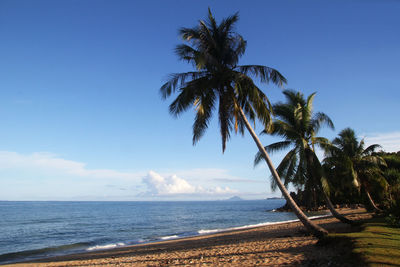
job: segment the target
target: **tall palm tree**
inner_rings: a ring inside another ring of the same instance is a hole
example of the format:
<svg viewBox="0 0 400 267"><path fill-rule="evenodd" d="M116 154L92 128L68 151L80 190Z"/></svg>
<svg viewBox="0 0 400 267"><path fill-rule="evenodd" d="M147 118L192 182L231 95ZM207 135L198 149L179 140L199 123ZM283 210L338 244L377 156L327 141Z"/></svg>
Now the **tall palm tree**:
<svg viewBox="0 0 400 267"><path fill-rule="evenodd" d="M386 164L382 157L374 154L374 152L382 146L376 144L370 145L366 149L364 139L359 142L353 129L349 128L346 128L339 133L339 137L335 138L332 143L325 146L325 151L326 157L324 160L324 164L336 169L336 173L345 178L349 177L353 185L357 188L363 190L370 205L376 211L380 211L373 200L370 194L371 182L375 180L378 184L387 185L386 181L382 175L379 166L386 166Z"/></svg>
<svg viewBox="0 0 400 267"><path fill-rule="evenodd" d="M266 151L254 131L248 119L253 122L256 118L266 125L270 120L270 110L271 106L265 94L256 86L251 77L259 78L261 82L266 83L271 82L281 87L286 81L283 75L273 68L259 65L238 65L239 58L244 54L246 47L246 42L243 37L234 31L234 26L239 17L237 13L223 20L218 25L209 8L208 21L199 21L199 25L193 28L181 28L179 32L186 44L177 45L175 51L179 58L192 64L197 70L191 72L172 74L169 79L160 89L163 99L178 91L178 96L169 106L170 114L177 116L194 105L196 112L195 120L193 126L193 144L199 141L207 129L214 110L217 109L219 123L222 140L222 151L224 152L232 130L244 134L245 128L249 131L257 146L266 159L269 168L284 196L300 220L312 234L320 238L326 235L327 231L310 221L298 207L291 197L278 176Z"/></svg>
<svg viewBox="0 0 400 267"><path fill-rule="evenodd" d="M324 113L318 112L313 114L313 101L316 93L312 94L305 99L302 93L291 90L286 90L283 92L288 102L275 104L273 109L277 118L273 121L272 125L262 132L262 134L269 134L282 137L285 141L276 142L264 148L269 152L274 152L285 149L291 148L279 165L277 169L278 174L283 178L286 185L291 183L299 189L303 189L306 195L308 206L316 206L318 196L322 193L328 207L333 215L344 223L354 223L338 213L334 208L329 198L329 185L324 175L321 164L315 153L315 146L324 144L329 141L327 139L315 136L323 125L325 125L333 129L334 127L330 118ZM265 158L259 151L255 158L255 166ZM276 189L276 185L273 181L272 190Z"/></svg>

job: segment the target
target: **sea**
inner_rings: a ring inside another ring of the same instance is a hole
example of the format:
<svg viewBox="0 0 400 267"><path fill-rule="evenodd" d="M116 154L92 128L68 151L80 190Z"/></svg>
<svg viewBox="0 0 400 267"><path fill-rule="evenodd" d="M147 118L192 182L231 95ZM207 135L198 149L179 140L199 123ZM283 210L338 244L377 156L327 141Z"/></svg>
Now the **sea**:
<svg viewBox="0 0 400 267"><path fill-rule="evenodd" d="M201 235L232 230L296 220L296 216L290 212L275 212L276 209L284 205L285 199L266 199L264 200L222 201L128 202L64 202L56 201L26 202L0 201L0 264L9 263L104 249L109 249L126 246Z"/></svg>

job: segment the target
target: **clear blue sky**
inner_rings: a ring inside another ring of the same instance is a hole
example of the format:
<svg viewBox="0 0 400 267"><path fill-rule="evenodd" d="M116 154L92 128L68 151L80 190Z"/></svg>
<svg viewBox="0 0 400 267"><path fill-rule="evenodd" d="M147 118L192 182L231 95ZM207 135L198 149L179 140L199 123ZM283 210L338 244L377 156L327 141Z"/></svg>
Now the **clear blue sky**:
<svg viewBox="0 0 400 267"><path fill-rule="evenodd" d="M288 80L287 88L299 89L307 95L317 90L315 110L327 113L335 123L336 131L324 130L321 135L332 138L342 129L350 126L368 142L381 143L387 151L400 151L399 87L400 63L400 2L371 0L343 1L108 1L96 0L60 1L1 0L0 5L0 200L148 200L171 199L217 199L238 195L248 198L261 198L280 194L269 192L269 173L265 167L253 168L253 158L256 148L249 136L233 136L223 155L216 120L203 138L194 148L191 142L193 115L191 111L176 120L168 114L168 102L161 99L158 91L169 73L189 71L191 66L178 61L172 50L181 40L177 32L180 27L192 27L207 16L209 6L218 20L239 11L240 17L236 30L248 41L247 50L240 63L266 65L278 69ZM280 88L262 85L272 103L283 100ZM263 135L262 140L266 145L277 140ZM273 155L274 162L279 163L281 155Z"/></svg>

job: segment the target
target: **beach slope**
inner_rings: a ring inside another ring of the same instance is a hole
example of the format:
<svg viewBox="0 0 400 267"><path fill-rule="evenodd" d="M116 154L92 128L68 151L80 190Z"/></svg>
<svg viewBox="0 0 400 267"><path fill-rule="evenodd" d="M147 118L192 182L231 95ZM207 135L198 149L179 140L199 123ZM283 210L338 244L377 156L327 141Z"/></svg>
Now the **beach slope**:
<svg viewBox="0 0 400 267"><path fill-rule="evenodd" d="M302 225L298 222L292 222L214 234L148 244L137 245L128 247L56 257L29 262L15 264L11 266L111 266L115 265L122 266L151 266L192 265L213 266L217 265L244 266L302 265L307 266L338 266L334 263L340 260L340 253L351 253L347 251L340 251L340 246L334 249L330 246L316 246L317 239L307 233ZM329 216L324 218L316 219L317 223L332 232L345 232L350 231L351 227ZM362 220L370 218L371 214L366 212L365 209L341 209L340 212L347 214L350 219Z"/></svg>

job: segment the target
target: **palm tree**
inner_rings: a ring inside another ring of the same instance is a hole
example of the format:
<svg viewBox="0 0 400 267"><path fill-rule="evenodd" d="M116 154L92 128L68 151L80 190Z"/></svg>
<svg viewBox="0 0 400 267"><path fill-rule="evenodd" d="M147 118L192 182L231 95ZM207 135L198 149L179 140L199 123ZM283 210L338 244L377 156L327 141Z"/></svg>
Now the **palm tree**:
<svg viewBox="0 0 400 267"><path fill-rule="evenodd" d="M286 185L291 183L299 189L303 189L306 195L306 199L309 207L313 206L316 207L319 193L323 194L327 205L333 215L344 223L354 223L338 213L334 208L328 196L329 192L329 185L324 175L321 164L315 153L315 146L324 144L329 141L327 139L315 136L324 124L333 129L334 127L330 118L325 114L320 112L313 114L313 101L316 93L311 94L306 100L302 93L291 90L286 90L283 92L288 102L274 105L273 109L277 118L273 121L272 125L262 132L262 134L269 134L282 137L285 141L276 142L264 148L269 152L274 152L289 148L291 148L279 165L277 169L278 174L283 178ZM255 165L264 160L264 156L259 151L255 158ZM277 189L274 181L271 185L273 190Z"/></svg>
<svg viewBox="0 0 400 267"><path fill-rule="evenodd" d="M267 164L284 196L296 214L309 231L319 238L323 237L327 234L326 230L311 222L299 208L290 196L276 172L268 155L254 131L248 119L253 122L256 118L266 125L270 120L270 110L271 106L265 94L256 86L251 77L259 78L261 82L266 83L271 82L281 87L286 81L283 75L273 68L259 65L238 65L239 58L244 54L246 47L246 42L241 35L234 32L234 26L239 17L237 13L223 20L218 25L209 8L208 20L199 22L199 26L192 28L180 28L179 33L188 44L177 45L175 51L179 58L192 64L197 69L191 72L172 74L169 79L160 89L163 99L178 91L178 96L169 106L170 114L177 116L194 105L196 112L193 128L193 144L199 141L207 129L214 110L217 109L219 123L222 140L222 151L224 152L232 130L244 134L244 128L248 130L260 151L267 160Z"/></svg>
<svg viewBox="0 0 400 267"><path fill-rule="evenodd" d="M364 140L358 141L354 130L350 128L346 128L339 133L339 137L335 138L330 145L325 145L325 150L326 158L324 159L324 163L331 168L335 168L337 174L344 178L349 177L352 183L355 187L364 191L367 199L372 208L376 211L380 211L373 200L370 194L371 183L375 181L385 187L387 183L381 173L379 166L386 166L386 164L382 157L379 156L373 153L382 146L375 144L371 145L366 148Z"/></svg>

